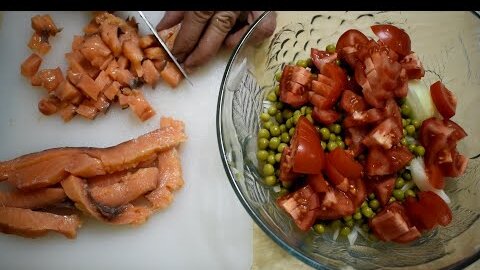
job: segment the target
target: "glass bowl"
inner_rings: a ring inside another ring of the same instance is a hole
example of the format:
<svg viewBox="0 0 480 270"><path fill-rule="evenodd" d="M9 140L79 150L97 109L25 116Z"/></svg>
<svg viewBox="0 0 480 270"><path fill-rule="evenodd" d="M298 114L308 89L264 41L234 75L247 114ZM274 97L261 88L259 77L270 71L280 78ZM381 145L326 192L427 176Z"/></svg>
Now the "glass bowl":
<svg viewBox="0 0 480 270"><path fill-rule="evenodd" d="M480 158L476 159L480 151L480 108L480 20L477 14L472 12L277 12L277 26L274 35L259 46L250 45L249 39L257 30L258 25L269 16L275 16L275 12L267 12L255 22L234 51L226 68L222 82L217 107L217 133L220 152L226 173L237 196L252 218L264 232L280 246L302 261L315 268L354 268L358 269L399 268L418 269L463 268L480 258L480 184ZM458 99L457 113L453 120L459 123L470 135L458 144L458 150L470 158L466 173L457 180L447 182L445 190L452 200L453 221L448 226L436 228L412 243L400 244L370 241L359 236L356 242L351 246L347 240L339 238L335 242L330 234L316 234L311 230L305 233L298 230L289 216L275 204L277 189L265 186L257 169L257 133L260 126L259 115L268 105L265 96L275 83L274 74L285 64L308 58L311 47L323 49L327 44L335 43L341 34L348 29L355 28L374 38L370 25L379 24L393 24L406 30L412 41L412 49L420 58L426 70L424 80L428 85L440 79L455 93Z"/></svg>

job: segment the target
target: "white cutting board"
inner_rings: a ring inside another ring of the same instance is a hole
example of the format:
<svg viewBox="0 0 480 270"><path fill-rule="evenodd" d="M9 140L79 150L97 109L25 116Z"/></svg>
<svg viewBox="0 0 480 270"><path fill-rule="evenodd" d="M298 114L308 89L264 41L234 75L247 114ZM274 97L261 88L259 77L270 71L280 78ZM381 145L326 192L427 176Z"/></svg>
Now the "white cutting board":
<svg viewBox="0 0 480 270"><path fill-rule="evenodd" d="M131 139L156 128L162 115L174 117L185 121L188 140L181 149L185 186L176 195L173 203L167 210L155 214L142 226L136 228L105 225L88 218L74 240L69 240L60 235L50 233L47 237L36 239L25 239L17 236L0 234L0 269L132 269L249 269L252 264L252 221L237 199L228 181L221 162L217 145L215 122L216 104L221 80L229 54L225 52L191 77L195 86L190 86L185 80L175 91L161 82L154 90L144 87L145 95L158 114L143 124L129 110L121 110L118 105L93 121L88 121L78 116L68 123L64 123L59 116L43 116L37 109L38 102L46 90L31 86L19 73L20 63L32 53L27 46L31 33L30 18L39 12L1 12L0 17L0 161L49 148L67 146L87 146L106 147ZM65 71L66 64L64 53L70 51L73 34L82 34L82 29L90 19L90 14L85 12L41 12L50 14L59 28L63 26L63 31L51 39L52 49L44 59L41 68L52 68L59 66ZM147 16L155 26L164 12L146 12ZM146 33L146 26L138 19L142 33Z"/></svg>

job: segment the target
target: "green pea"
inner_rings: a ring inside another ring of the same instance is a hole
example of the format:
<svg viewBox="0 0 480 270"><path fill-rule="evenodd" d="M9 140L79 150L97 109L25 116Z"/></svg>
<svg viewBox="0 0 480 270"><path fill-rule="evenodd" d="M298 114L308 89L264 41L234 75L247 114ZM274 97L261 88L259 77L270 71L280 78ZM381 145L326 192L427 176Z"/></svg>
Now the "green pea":
<svg viewBox="0 0 480 270"><path fill-rule="evenodd" d="M370 193L368 196L368 198L372 200L373 199L375 199L375 194L374 193Z"/></svg>
<svg viewBox="0 0 480 270"><path fill-rule="evenodd" d="M273 136L279 136L281 133L279 126L275 125L274 124L271 128L270 126L270 134Z"/></svg>
<svg viewBox="0 0 480 270"><path fill-rule="evenodd" d="M276 102L275 105L278 110L282 110L284 106L282 102Z"/></svg>
<svg viewBox="0 0 480 270"><path fill-rule="evenodd" d="M410 189L409 189L405 191L405 196L408 197L415 197L416 195L414 191Z"/></svg>
<svg viewBox="0 0 480 270"><path fill-rule="evenodd" d="M306 59L307 63L308 68L309 67L313 67L313 62L311 58L310 57Z"/></svg>
<svg viewBox="0 0 480 270"><path fill-rule="evenodd" d="M322 140L326 140L325 141L329 139L330 137L330 131L326 128L324 127L320 129L320 133L322 137Z"/></svg>
<svg viewBox="0 0 480 270"><path fill-rule="evenodd" d="M341 147L339 148L344 149L345 147L345 143L342 141L337 141L338 147Z"/></svg>
<svg viewBox="0 0 480 270"><path fill-rule="evenodd" d="M406 104L401 105L401 113L405 116L409 117L411 114L411 109L408 104L404 103Z"/></svg>
<svg viewBox="0 0 480 270"><path fill-rule="evenodd" d="M285 124L282 124L279 126L280 130L281 133L286 132L286 128L287 129Z"/></svg>
<svg viewBox="0 0 480 270"><path fill-rule="evenodd" d="M338 144L336 142L332 141L330 141L327 145L327 149L330 151L333 151L337 146L338 148Z"/></svg>
<svg viewBox="0 0 480 270"><path fill-rule="evenodd" d="M266 161L268 157L268 152L265 150L260 150L258 151L257 152L257 156L258 160L262 161Z"/></svg>
<svg viewBox="0 0 480 270"><path fill-rule="evenodd" d="M355 225L355 221L353 220L348 220L350 221L346 221L345 224L347 227L351 228Z"/></svg>
<svg viewBox="0 0 480 270"><path fill-rule="evenodd" d="M406 136L407 135L407 131L404 127L402 131L403 132L403 136Z"/></svg>
<svg viewBox="0 0 480 270"><path fill-rule="evenodd" d="M295 110L293 114L293 116L299 115L298 116L302 115L301 111L299 110Z"/></svg>
<svg viewBox="0 0 480 270"><path fill-rule="evenodd" d="M413 136L415 133L415 127L412 125L407 125L405 128L407 132L408 135Z"/></svg>
<svg viewBox="0 0 480 270"><path fill-rule="evenodd" d="M323 234L325 232L325 228L323 224L315 224L313 227L314 231L319 234Z"/></svg>
<svg viewBox="0 0 480 270"><path fill-rule="evenodd" d="M327 143L325 141L321 141L321 145L323 149L324 151L327 146Z"/></svg>
<svg viewBox="0 0 480 270"><path fill-rule="evenodd" d="M273 165L269 164L265 164L263 168L263 175L266 176L273 176L275 172Z"/></svg>
<svg viewBox="0 0 480 270"><path fill-rule="evenodd" d="M337 136L336 138L335 134L331 133L329 137L329 141L336 141L336 140Z"/></svg>
<svg viewBox="0 0 480 270"><path fill-rule="evenodd" d="M286 143L280 143L277 149L278 153L283 153L284 148L288 146L287 145Z"/></svg>
<svg viewBox="0 0 480 270"><path fill-rule="evenodd" d="M341 227L342 223L340 220L335 220L329 225L333 228L331 229L336 229Z"/></svg>
<svg viewBox="0 0 480 270"><path fill-rule="evenodd" d="M269 139L270 137L270 132L266 129L263 128L259 130L258 134L258 138L264 138Z"/></svg>
<svg viewBox="0 0 480 270"><path fill-rule="evenodd" d="M281 70L279 71L275 74L275 77L276 81L280 81L282 76L282 71Z"/></svg>
<svg viewBox="0 0 480 270"><path fill-rule="evenodd" d="M292 122L293 121L290 117L289 120L288 118L285 124L286 128L290 129L293 125Z"/></svg>
<svg viewBox="0 0 480 270"><path fill-rule="evenodd" d="M307 114L312 114L313 110L312 107L308 106L306 109L306 114L309 115Z"/></svg>
<svg viewBox="0 0 480 270"><path fill-rule="evenodd" d="M288 143L290 141L290 137L288 133L284 132L286 133L282 133L281 136L281 141L284 143Z"/></svg>
<svg viewBox="0 0 480 270"><path fill-rule="evenodd" d="M305 116L308 121L313 124L314 121L311 115L312 114L308 114Z"/></svg>
<svg viewBox="0 0 480 270"><path fill-rule="evenodd" d="M402 177L398 177L395 182L395 188L399 189L403 187L405 183L404 179Z"/></svg>
<svg viewBox="0 0 480 270"><path fill-rule="evenodd" d="M301 59L297 61L296 64L298 66L306 68L308 65L308 64L307 60Z"/></svg>
<svg viewBox="0 0 480 270"><path fill-rule="evenodd" d="M402 126L405 127L409 124L406 119L403 119L402 117Z"/></svg>
<svg viewBox="0 0 480 270"><path fill-rule="evenodd" d="M289 129L289 134L292 138L294 136L295 132L295 127L293 127Z"/></svg>
<svg viewBox="0 0 480 270"><path fill-rule="evenodd" d="M271 155L268 155L267 159L267 163L274 165L276 162L274 154L269 154Z"/></svg>
<svg viewBox="0 0 480 270"><path fill-rule="evenodd" d="M276 107L274 106L270 106L272 107L269 107L267 111L269 115L273 116L276 115L277 111L278 111Z"/></svg>
<svg viewBox="0 0 480 270"><path fill-rule="evenodd" d="M361 220L362 218L362 214L359 212L358 212L353 215L353 219L357 220Z"/></svg>
<svg viewBox="0 0 480 270"><path fill-rule="evenodd" d="M351 230L350 228L345 226L346 227L343 227L340 231L340 235L344 236L348 236L350 234Z"/></svg>
<svg viewBox="0 0 480 270"><path fill-rule="evenodd" d="M276 155L275 153L275 160L278 164L281 160L282 153L281 155L281 153L277 153Z"/></svg>
<svg viewBox="0 0 480 270"><path fill-rule="evenodd" d="M295 115L294 113L293 120L294 124L296 125L297 124L299 119L301 116L302 115Z"/></svg>
<svg viewBox="0 0 480 270"><path fill-rule="evenodd" d="M276 150L278 147L280 143L280 139L277 137L272 137L270 140L268 145L271 150Z"/></svg>
<svg viewBox="0 0 480 270"><path fill-rule="evenodd" d="M374 213L372 209L369 207L364 207L366 208L362 208L361 211L363 215L367 218L372 218Z"/></svg>
<svg viewBox="0 0 480 270"><path fill-rule="evenodd" d="M276 85L273 89L274 92L278 97L280 93L280 90L279 85Z"/></svg>
<svg viewBox="0 0 480 270"><path fill-rule="evenodd" d="M287 109L283 110L282 114L283 118L288 119L292 117L293 116L293 112L291 110Z"/></svg>
<svg viewBox="0 0 480 270"><path fill-rule="evenodd" d="M370 208L374 210L378 209L380 206L380 204L378 200L374 199L370 201L369 204Z"/></svg>
<svg viewBox="0 0 480 270"><path fill-rule="evenodd" d="M366 208L368 208L368 204L365 200L361 205L361 209Z"/></svg>
<svg viewBox="0 0 480 270"><path fill-rule="evenodd" d="M407 139L404 137L403 136L400 142L401 144L405 146L406 145L408 144Z"/></svg>
<svg viewBox="0 0 480 270"><path fill-rule="evenodd" d="M407 147L410 152L414 152L416 146L413 144L409 144L411 145L407 145L409 146Z"/></svg>
<svg viewBox="0 0 480 270"><path fill-rule="evenodd" d="M335 53L336 49L335 44L330 44L326 46L326 51L331 54Z"/></svg>
<svg viewBox="0 0 480 270"><path fill-rule="evenodd" d="M413 122L411 122L413 126L417 129L421 127L422 122L418 121L420 120L415 119L413 120L411 121Z"/></svg>
<svg viewBox="0 0 480 270"><path fill-rule="evenodd" d="M405 180L409 181L413 178L412 177L410 173L406 171L406 172L403 173L402 176Z"/></svg>
<svg viewBox="0 0 480 270"><path fill-rule="evenodd" d="M398 189L394 189L393 193L392 193L394 197L398 200L403 200L404 198L404 192L402 190Z"/></svg>
<svg viewBox="0 0 480 270"><path fill-rule="evenodd" d="M258 147L260 150L264 150L267 149L267 148L269 144L269 140L265 138L259 138L258 141Z"/></svg>
<svg viewBox="0 0 480 270"><path fill-rule="evenodd" d="M335 124L332 124L328 126L329 131L332 133L334 133L334 127L333 129L334 125Z"/></svg>
<svg viewBox="0 0 480 270"><path fill-rule="evenodd" d="M344 215L343 220L346 221L352 220L352 216L350 215L349 216L345 216Z"/></svg>
<svg viewBox="0 0 480 270"><path fill-rule="evenodd" d="M339 124L336 124L332 125L332 131L336 134L340 134L341 132L341 126Z"/></svg>
<svg viewBox="0 0 480 270"><path fill-rule="evenodd" d="M274 186L277 182L277 180L275 176L272 175L270 176L265 177L265 184L269 186Z"/></svg>
<svg viewBox="0 0 480 270"><path fill-rule="evenodd" d="M417 145L414 150L415 153L419 156L424 156L425 152L425 148L423 146L419 145Z"/></svg>
<svg viewBox="0 0 480 270"><path fill-rule="evenodd" d="M392 203L396 201L395 197L392 197L389 199L389 203Z"/></svg>
<svg viewBox="0 0 480 270"><path fill-rule="evenodd" d="M281 113L279 112L278 111L276 115L275 116L275 120L278 121L276 122L280 124L284 122L284 120Z"/></svg>
<svg viewBox="0 0 480 270"><path fill-rule="evenodd" d="M270 121L266 122L263 124L263 126L264 128L269 130L274 124Z"/></svg>
<svg viewBox="0 0 480 270"><path fill-rule="evenodd" d="M260 119L262 122L266 122L270 120L270 115L267 113L263 113L260 115Z"/></svg>
<svg viewBox="0 0 480 270"><path fill-rule="evenodd" d="M274 94L276 93L272 91L270 92L269 92L267 96L267 100L273 102L277 101L277 95Z"/></svg>

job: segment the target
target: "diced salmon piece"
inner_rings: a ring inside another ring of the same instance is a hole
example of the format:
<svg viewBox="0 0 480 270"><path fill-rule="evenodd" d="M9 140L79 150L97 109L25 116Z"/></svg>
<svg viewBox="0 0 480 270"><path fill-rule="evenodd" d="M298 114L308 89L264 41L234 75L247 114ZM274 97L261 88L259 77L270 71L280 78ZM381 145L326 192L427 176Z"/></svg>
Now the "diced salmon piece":
<svg viewBox="0 0 480 270"><path fill-rule="evenodd" d="M61 185L69 199L75 203L75 207L84 213L93 217L99 220L104 221L103 217L97 209L95 205L89 200L87 192L87 183L82 179L72 175L62 181L61 180Z"/></svg>
<svg viewBox="0 0 480 270"><path fill-rule="evenodd" d="M151 60L147 59L148 60L143 61L142 65L144 72L143 78L148 85L152 86L152 88L154 87L157 82L160 78L160 75L156 68Z"/></svg>
<svg viewBox="0 0 480 270"><path fill-rule="evenodd" d="M68 122L69 121L75 116L77 107L75 105L71 104L64 104L64 106L61 106L60 110L58 112L62 118L64 122Z"/></svg>
<svg viewBox="0 0 480 270"><path fill-rule="evenodd" d="M31 84L34 86L42 86L50 92L56 89L64 79L61 69L58 67L54 69L45 69L41 70L34 75L31 79Z"/></svg>
<svg viewBox="0 0 480 270"><path fill-rule="evenodd" d="M152 213L152 212L153 211L146 207L140 206L133 206L132 204L128 204L118 215L110 220L109 219L109 223L117 225L124 225L128 224L135 225L140 225L144 223L145 223L148 218Z"/></svg>
<svg viewBox="0 0 480 270"><path fill-rule="evenodd" d="M60 104L60 99L59 101L56 97L50 96L48 96L41 99L38 104L38 108L41 113L48 116L49 115L51 115L55 113L59 110Z"/></svg>
<svg viewBox="0 0 480 270"><path fill-rule="evenodd" d="M98 86L93 79L88 76L84 75L82 75L80 80L78 84L76 86L87 96L93 99L93 100L97 100L99 94L102 89L98 87Z"/></svg>
<svg viewBox="0 0 480 270"><path fill-rule="evenodd" d="M99 89L103 90L104 88L112 83L112 80L105 71L102 70L96 78L95 81L96 86L97 84L98 89Z"/></svg>
<svg viewBox="0 0 480 270"><path fill-rule="evenodd" d="M98 110L93 103L89 100L84 100L78 107L76 110L76 113L88 119L93 120L97 115L99 111Z"/></svg>
<svg viewBox="0 0 480 270"><path fill-rule="evenodd" d="M136 42L132 39L125 41L123 44L123 53L127 59L131 62L131 64L135 70L138 77L142 77L143 75L143 71L141 61L142 63L143 57L143 53L139 46L138 41Z"/></svg>
<svg viewBox="0 0 480 270"><path fill-rule="evenodd" d="M40 189L28 192L18 191L4 192L0 192L0 207L12 207L32 209L36 209L41 208L61 202L65 200L66 196L62 188L46 188L44 189Z"/></svg>
<svg viewBox="0 0 480 270"><path fill-rule="evenodd" d="M106 67L105 63L111 54L111 50L107 46L100 37L99 35L95 34L85 39L85 40L80 51L91 64L93 66L99 68L103 65Z"/></svg>
<svg viewBox="0 0 480 270"><path fill-rule="evenodd" d="M118 57L122 51L122 46L118 37L118 24L112 24L107 22L103 22L100 27L100 31L101 37L105 44L107 44L110 49L115 57Z"/></svg>
<svg viewBox="0 0 480 270"><path fill-rule="evenodd" d="M169 49L172 50L178 33L180 29L181 25L181 23L175 25L170 28L163 30L159 32L159 35L166 44Z"/></svg>
<svg viewBox="0 0 480 270"><path fill-rule="evenodd" d="M72 51L80 50L82 47L84 40L84 36L74 35L72 43Z"/></svg>
<svg viewBox="0 0 480 270"><path fill-rule="evenodd" d="M82 95L82 93L73 85L67 80L64 80L55 90L55 96L59 98L62 101L68 101L72 100L76 98L80 95Z"/></svg>
<svg viewBox="0 0 480 270"><path fill-rule="evenodd" d="M69 157L70 161L65 167L65 171L69 172L69 173L78 177L84 177L82 178L92 177L100 175L105 175L106 173L100 160L85 153L77 153Z"/></svg>
<svg viewBox="0 0 480 270"><path fill-rule="evenodd" d="M38 33L41 34L45 34L51 36L55 36L57 33L61 31L57 27L53 21L53 20L48 14L46 15L37 15L32 17L31 20L31 25L34 30Z"/></svg>
<svg viewBox="0 0 480 270"><path fill-rule="evenodd" d="M168 150L158 154L158 170L159 180L158 187L153 191L145 196L152 204L155 209L163 208L169 205L173 196L174 195L170 193L179 189L184 185L184 181L182 175L181 162L176 148L172 148Z"/></svg>
<svg viewBox="0 0 480 270"><path fill-rule="evenodd" d="M27 209L8 207L0 207L0 231L9 234L14 234L30 238L34 238L45 235L50 231L58 232L64 235L68 238L72 239L76 237L76 230L81 227L81 222L78 216L74 215L66 216L52 214L50 213L34 211Z"/></svg>
<svg viewBox="0 0 480 270"><path fill-rule="evenodd" d="M160 73L160 75L164 81L168 83L171 87L175 88L179 84L182 79L183 76L173 62L167 61L167 63L165 67Z"/></svg>
<svg viewBox="0 0 480 270"><path fill-rule="evenodd" d="M21 74L24 76L29 78L35 75L39 69L40 66L42 62L42 58L33 52L21 65Z"/></svg>
<svg viewBox="0 0 480 270"><path fill-rule="evenodd" d="M113 81L108 87L104 89L103 94L111 101L113 101L117 94L120 90L120 86L122 86L117 81Z"/></svg>
<svg viewBox="0 0 480 270"><path fill-rule="evenodd" d="M134 173L127 174L117 183L107 186L90 188L90 195L95 202L110 207L117 207L128 203L134 200L140 196L156 188L158 183L158 168L144 168L138 170Z"/></svg>
<svg viewBox="0 0 480 270"><path fill-rule="evenodd" d="M169 59L167 54L162 48L158 47L151 47L144 50L145 56L147 58L153 60L165 60Z"/></svg>
<svg viewBox="0 0 480 270"><path fill-rule="evenodd" d="M98 33L100 29L100 26L96 21L94 17L89 23L89 24L85 26L83 30L86 35L92 35Z"/></svg>
<svg viewBox="0 0 480 270"><path fill-rule="evenodd" d="M171 127L180 131L183 132L185 128L185 124L182 121L174 119L175 118L170 117L166 117L162 116L160 120L160 128L166 128Z"/></svg>
<svg viewBox="0 0 480 270"><path fill-rule="evenodd" d="M167 63L167 61L165 60L152 60L152 63L153 61L155 67L159 72L163 70L165 67Z"/></svg>
<svg viewBox="0 0 480 270"><path fill-rule="evenodd" d="M114 56L113 55L109 55L107 58L103 58L99 59L101 58L98 59L98 63L100 63L99 69L101 70L105 70L108 66L111 61L114 60Z"/></svg>
<svg viewBox="0 0 480 270"><path fill-rule="evenodd" d="M139 39L139 45L141 49L144 49L152 46L155 45L159 46L160 45L159 43L154 36L154 35L151 34L149 35L144 36Z"/></svg>
<svg viewBox="0 0 480 270"><path fill-rule="evenodd" d="M121 55L122 56L118 57L117 62L120 69L128 69L129 67L129 61L125 56Z"/></svg>
<svg viewBox="0 0 480 270"><path fill-rule="evenodd" d="M137 90L133 90L132 95L128 96L128 104L129 106L141 121L145 121L155 115L155 112L143 95L143 93Z"/></svg>
<svg viewBox="0 0 480 270"><path fill-rule="evenodd" d="M105 113L109 107L110 106L110 102L109 101L103 93L100 93L99 97L95 103L94 105L97 109L100 113L101 112Z"/></svg>
<svg viewBox="0 0 480 270"><path fill-rule="evenodd" d="M77 85L79 83L82 76L82 74L86 74L87 73L76 72L70 69L67 72L67 78L72 84Z"/></svg>
<svg viewBox="0 0 480 270"><path fill-rule="evenodd" d="M48 36L39 34L36 32L34 32L28 44L28 47L35 52L43 56L49 52L51 48L51 46L48 42Z"/></svg>
<svg viewBox="0 0 480 270"><path fill-rule="evenodd" d="M129 104L128 101L129 103L129 98L128 96L123 94L124 93L119 93L117 94L118 98L119 105L120 105L122 109L124 109L128 108Z"/></svg>
<svg viewBox="0 0 480 270"><path fill-rule="evenodd" d="M83 73L88 74L91 78L95 78L98 74L100 71L99 69L91 65L91 64L83 55L80 51L72 51L74 52L64 54L66 58L70 69L74 72L77 73Z"/></svg>
<svg viewBox="0 0 480 270"><path fill-rule="evenodd" d="M134 77L128 70L119 68L117 61L114 60L110 62L110 63L106 70L105 70L110 77L114 80L117 81L124 86L129 86L133 83L134 79Z"/></svg>

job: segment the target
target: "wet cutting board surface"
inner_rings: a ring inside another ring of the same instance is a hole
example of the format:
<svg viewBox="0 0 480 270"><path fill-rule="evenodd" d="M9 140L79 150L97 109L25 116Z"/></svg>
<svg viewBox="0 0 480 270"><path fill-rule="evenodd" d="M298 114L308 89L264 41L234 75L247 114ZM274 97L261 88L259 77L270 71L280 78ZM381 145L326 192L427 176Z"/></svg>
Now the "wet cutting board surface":
<svg viewBox="0 0 480 270"><path fill-rule="evenodd" d="M160 116L169 116L185 121L188 141L181 146L181 153L185 185L176 195L173 204L165 210L152 215L146 223L138 227L121 227L102 224L86 217L75 241L53 233L38 239L26 239L19 236L0 234L0 269L95 269L133 269L224 269L249 269L252 264L252 222L232 191L221 162L217 144L215 125L216 105L220 83L228 57L226 52L192 76L193 86L184 81L175 90L161 82L154 90L147 86L143 88L146 97L156 111L156 116L142 124L130 109L122 110L117 104L91 122L78 116L67 124L57 115L47 117L38 112L37 104L47 90L30 86L29 82L19 74L20 63L32 53L27 45L32 32L29 19L40 12L2 12L0 16L0 139L0 161L49 148L69 146L84 146L105 147L114 145L146 133L158 127ZM41 68L53 68L60 66L64 72L67 64L63 54L71 50L72 35L79 35L90 19L90 14L86 12L41 12L50 14L59 28L63 26L63 31L51 39L52 49L44 58ZM145 12L154 26L159 20L164 12ZM146 33L146 27L136 15L142 33Z"/></svg>

